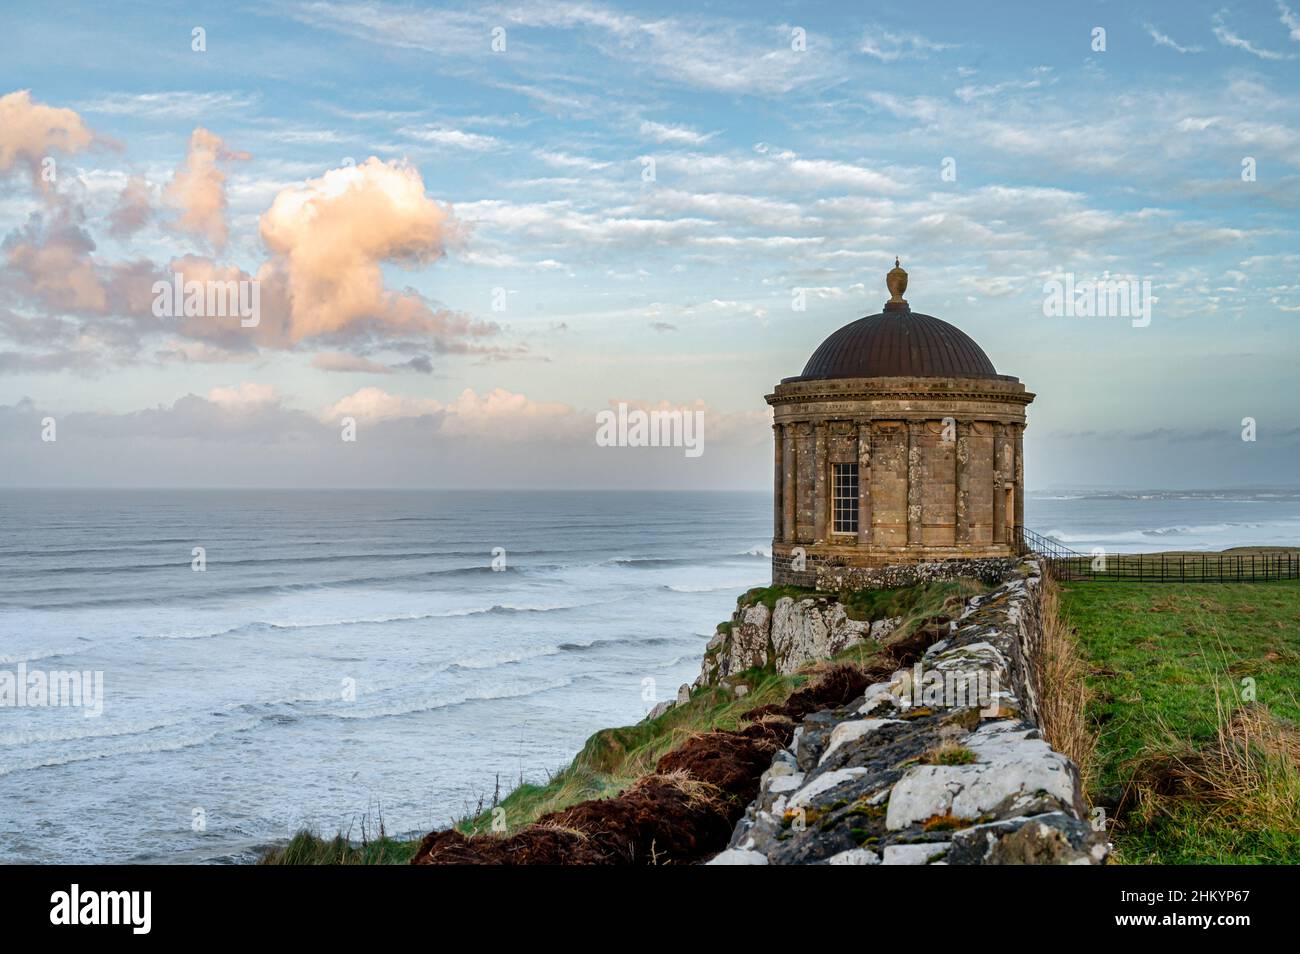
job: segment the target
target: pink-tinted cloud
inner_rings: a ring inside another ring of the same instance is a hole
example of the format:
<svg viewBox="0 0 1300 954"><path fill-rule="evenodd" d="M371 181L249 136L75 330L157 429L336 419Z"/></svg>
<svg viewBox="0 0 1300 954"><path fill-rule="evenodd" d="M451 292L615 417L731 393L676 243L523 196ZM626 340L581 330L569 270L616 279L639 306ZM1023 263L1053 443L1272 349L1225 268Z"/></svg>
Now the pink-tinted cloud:
<svg viewBox="0 0 1300 954"><path fill-rule="evenodd" d="M226 185L227 173L225 167L232 161L249 159L248 153L227 149L221 138L200 126L193 131L185 161L176 171L173 178L164 191L164 200L181 213L171 226L177 230L202 237L216 250L224 249L228 238Z"/></svg>
<svg viewBox="0 0 1300 954"><path fill-rule="evenodd" d="M473 351L468 339L495 335L497 326L445 311L434 311L419 295L386 290L381 270L383 262L418 268L438 261L461 236L451 209L427 197L420 173L407 163L383 162L373 156L362 164L333 170L318 178L280 192L260 220L261 236L274 257L260 272L260 278L285 282L290 308L286 332L289 343L317 337L344 337L365 330L416 337L431 337L439 351Z"/></svg>
<svg viewBox="0 0 1300 954"><path fill-rule="evenodd" d="M370 423L435 415L440 418L439 435L474 441L512 443L544 441L556 446L581 447L594 442L597 426L596 413L557 402L536 401L524 394L499 388L480 394L468 388L449 401L398 395L373 386L360 389L323 409L320 420L333 423L346 415ZM725 413L711 408L701 400L679 404L668 401L610 400L610 407L615 410L620 403L642 411L702 413L707 439L739 446L756 446L770 441L771 409Z"/></svg>
<svg viewBox="0 0 1300 954"><path fill-rule="evenodd" d="M128 237L146 225L152 216L152 203L148 184L141 176L132 176L123 189L114 208L109 215L109 235L120 238Z"/></svg>
<svg viewBox="0 0 1300 954"><path fill-rule="evenodd" d="M20 90L0 97L0 176L20 167L28 169L34 183L45 188L49 182L41 176L42 162L55 151L70 154L86 149L96 137L74 110L54 107L33 101L28 90Z"/></svg>
<svg viewBox="0 0 1300 954"><path fill-rule="evenodd" d="M33 215L28 224L4 239L3 251L9 274L4 284L17 288L24 298L38 302L51 311L101 314L108 309L109 296L92 255L96 245L86 228L82 208L68 200L54 200L45 213Z"/></svg>
<svg viewBox="0 0 1300 954"><path fill-rule="evenodd" d="M311 366L320 370L347 373L364 373L391 374L395 373L395 369L372 360L361 356L335 352L316 354L310 362Z"/></svg>
<svg viewBox="0 0 1300 954"><path fill-rule="evenodd" d="M431 372L429 353L462 353L505 358L524 350L488 341L502 331L495 323L435 306L416 291L387 289L381 268L388 263L417 269L437 263L463 234L450 207L429 198L419 172L408 164L371 158L281 191L260 218L260 234L270 256L250 272L209 253L183 254L165 265L145 261L111 262L97 255L92 225L116 238L128 238L155 217L155 187L138 175L130 177L106 219L90 224L76 195L44 187L44 208L6 238L0 252L0 290L18 307L41 317L81 320L78 347L107 342L114 364L140 356L144 339L157 335L173 340L154 355L159 360L236 360L262 348L290 350L307 341L341 349L358 342L417 356L402 364L383 364L365 359L320 358L315 364L325 370ZM162 191L162 204L177 210L168 227L201 237L218 254L228 242L226 185L229 164L248 155L229 149L218 136L201 127L193 130L185 160ZM22 92L3 97L1 114L13 124L0 130L0 173L24 165L38 173L41 159L50 148L82 149L95 139L74 111L35 104ZM179 312L175 304L161 316L155 308L155 281L172 286L178 278L184 283L235 282L255 290L260 301L257 320ZM204 348L176 347L180 340L202 343ZM0 325L0 340L8 337L9 325Z"/></svg>

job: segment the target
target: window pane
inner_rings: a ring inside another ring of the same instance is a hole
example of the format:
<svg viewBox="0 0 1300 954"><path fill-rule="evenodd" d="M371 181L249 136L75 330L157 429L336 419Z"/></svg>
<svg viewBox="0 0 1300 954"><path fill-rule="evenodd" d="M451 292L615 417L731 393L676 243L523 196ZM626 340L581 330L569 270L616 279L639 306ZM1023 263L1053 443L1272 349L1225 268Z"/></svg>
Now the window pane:
<svg viewBox="0 0 1300 954"><path fill-rule="evenodd" d="M858 475L856 463L838 463L833 465L833 533L856 533L858 528Z"/></svg>

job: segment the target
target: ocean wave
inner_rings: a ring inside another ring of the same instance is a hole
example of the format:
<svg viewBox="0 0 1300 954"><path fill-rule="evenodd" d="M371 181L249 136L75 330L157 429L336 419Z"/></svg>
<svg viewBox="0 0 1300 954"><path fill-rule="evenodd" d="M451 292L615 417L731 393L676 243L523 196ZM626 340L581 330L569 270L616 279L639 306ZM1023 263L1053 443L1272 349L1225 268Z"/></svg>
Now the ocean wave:
<svg viewBox="0 0 1300 954"><path fill-rule="evenodd" d="M597 565L621 566L641 568L646 568L695 565L701 563L699 559L680 558L633 557L619 557L600 561Z"/></svg>
<svg viewBox="0 0 1300 954"><path fill-rule="evenodd" d="M1238 528L1257 529L1262 525L1257 523L1220 523L1215 524L1196 526L1177 526L1165 527L1141 531L1145 536L1163 536L1220 533Z"/></svg>
<svg viewBox="0 0 1300 954"><path fill-rule="evenodd" d="M83 725L78 729L67 728L20 730L0 733L0 745L15 746L68 742L146 734L164 728L179 724L179 722L162 722L156 721L118 725L105 725L102 718L88 719L82 717L80 721Z"/></svg>
<svg viewBox="0 0 1300 954"><path fill-rule="evenodd" d="M345 709L337 709L311 715L334 718L366 721L440 710L477 702L526 697L572 685L574 679L566 677L516 691L504 687L482 693L433 698L404 704L396 704L376 709L356 711Z"/></svg>
<svg viewBox="0 0 1300 954"><path fill-rule="evenodd" d="M56 648L54 649L41 649L5 655L0 655L0 665L9 665L59 657L76 653L77 648Z"/></svg>
<svg viewBox="0 0 1300 954"><path fill-rule="evenodd" d="M1123 531L1110 531L1102 529L1086 534L1065 532L1054 528L1045 535L1064 544L1075 543L1088 543L1109 540L1139 542L1169 537L1202 536L1227 533L1240 529L1258 529L1273 525L1269 524L1243 522L1231 523L1221 523L1201 525L1178 525Z"/></svg>
<svg viewBox="0 0 1300 954"><path fill-rule="evenodd" d="M106 758L128 758L133 756L177 751L207 744L221 736L254 728L258 721L251 719L238 724L220 726L211 730L175 739L121 748L112 747L93 750L80 750L65 755L14 763L0 766L0 777L19 771L55 767Z"/></svg>
<svg viewBox="0 0 1300 954"><path fill-rule="evenodd" d="M573 651L588 647L582 647L571 644L559 644L527 649L509 650L476 657L462 657L442 667L437 671L471 670L475 671L496 668L500 666L517 664L532 659L561 654L566 651Z"/></svg>
<svg viewBox="0 0 1300 954"><path fill-rule="evenodd" d="M366 617L349 617L321 620L269 622L265 621L254 621L215 631L154 633L136 635L137 639L189 640L194 639L207 639L233 635L248 635L261 632L367 625L383 625L391 623L419 621L433 619L461 618L488 614L505 615L529 613L546 613L597 605L593 603L525 604L527 605L505 604L451 609L432 613L413 613Z"/></svg>
<svg viewBox="0 0 1300 954"><path fill-rule="evenodd" d="M558 603L556 604L498 604L485 608L472 608L452 610L441 613L430 615L438 617L459 617L489 614L501 614L505 615L525 613L546 613L580 608L600 604L594 603Z"/></svg>
<svg viewBox="0 0 1300 954"><path fill-rule="evenodd" d="M748 590L753 584L753 580L747 581L718 584L668 584L663 587L670 591L680 593L697 593L730 590Z"/></svg>
<svg viewBox="0 0 1300 954"><path fill-rule="evenodd" d="M404 583L448 577L501 573L519 574L528 571L510 565L498 572L489 566L476 567L462 567L408 574L392 574L321 581L275 582L216 588L199 593L174 593L167 597L151 596L124 596L100 597L47 604L32 605L11 601L0 603L32 609L75 609L133 605L153 605L220 600L270 593L296 593ZM54 587L25 591L24 595L80 591L85 587Z"/></svg>
<svg viewBox="0 0 1300 954"><path fill-rule="evenodd" d="M212 567L248 567L370 561L376 562L427 559L445 559L481 556L489 560L491 555L478 552L437 552L417 551L392 553L375 552L316 555L297 554L280 557L254 557L239 559L222 559L214 557L209 562ZM161 569L187 568L191 562L190 557L186 555L170 561L149 563L123 563L104 566L79 564L48 567L14 567L13 572L24 572L35 575L140 573ZM432 574L452 574L477 572L485 569L492 570L490 564L423 571ZM29 555L41 556L46 554L34 553ZM523 555L522 551L513 555Z"/></svg>

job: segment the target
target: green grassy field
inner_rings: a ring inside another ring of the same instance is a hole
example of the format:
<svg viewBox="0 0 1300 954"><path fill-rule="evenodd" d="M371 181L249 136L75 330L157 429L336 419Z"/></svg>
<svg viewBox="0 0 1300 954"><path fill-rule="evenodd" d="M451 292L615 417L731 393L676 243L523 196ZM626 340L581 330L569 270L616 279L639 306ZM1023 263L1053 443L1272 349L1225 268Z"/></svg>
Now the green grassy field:
<svg viewBox="0 0 1300 954"><path fill-rule="evenodd" d="M1300 863L1300 752L1295 727L1300 717L1300 580L1257 584L1072 582L1061 584L1061 607L1067 623L1075 628L1089 670L1087 715L1098 741L1090 799L1115 816L1116 860L1132 863Z"/></svg>

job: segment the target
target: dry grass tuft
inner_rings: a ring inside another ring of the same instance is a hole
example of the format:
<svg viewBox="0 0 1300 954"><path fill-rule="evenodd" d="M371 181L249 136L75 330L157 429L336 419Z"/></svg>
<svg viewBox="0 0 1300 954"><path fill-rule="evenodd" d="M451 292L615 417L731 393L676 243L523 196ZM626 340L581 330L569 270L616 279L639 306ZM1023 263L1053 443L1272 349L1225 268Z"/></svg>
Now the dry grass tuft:
<svg viewBox="0 0 1300 954"><path fill-rule="evenodd" d="M976 762L976 756L973 751L952 740L948 740L923 754L921 761L927 764L942 765L962 765Z"/></svg>
<svg viewBox="0 0 1300 954"><path fill-rule="evenodd" d="M680 792L687 797L687 804L693 807L703 807L713 809L720 809L726 801L726 792L717 785L696 779L685 769L680 768L669 772L658 774L654 777Z"/></svg>
<svg viewBox="0 0 1300 954"><path fill-rule="evenodd" d="M1089 669L1079 650L1075 632L1067 625L1060 613L1058 585L1050 576L1044 573L1040 601L1040 608L1043 636L1037 670L1041 730L1052 748L1070 758L1079 767L1083 791L1088 792L1095 777L1097 738L1089 725L1086 714L1091 693L1086 682Z"/></svg>
<svg viewBox="0 0 1300 954"><path fill-rule="evenodd" d="M1190 805L1231 824L1252 830L1300 833L1300 729L1273 716L1263 704L1247 703L1232 709L1216 694L1217 734L1210 742L1194 748L1165 728L1166 744L1150 748L1134 761L1131 787L1126 800L1140 818L1148 822L1160 815L1171 816Z"/></svg>

